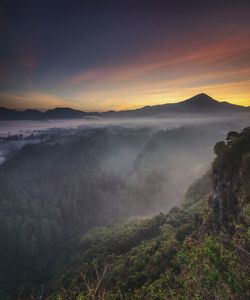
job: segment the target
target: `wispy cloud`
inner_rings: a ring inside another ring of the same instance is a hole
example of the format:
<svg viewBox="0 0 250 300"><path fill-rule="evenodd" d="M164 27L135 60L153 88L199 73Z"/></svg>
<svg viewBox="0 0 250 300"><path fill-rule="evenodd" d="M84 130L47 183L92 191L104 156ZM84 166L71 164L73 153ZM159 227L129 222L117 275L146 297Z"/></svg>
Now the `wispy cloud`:
<svg viewBox="0 0 250 300"><path fill-rule="evenodd" d="M72 71L62 75L62 80L59 73L57 80L52 81L54 74L50 73L46 75L47 81L51 81L49 88L45 86L36 88L32 81L33 76L39 62L33 58L19 61L16 65L16 70L7 63L0 65L0 72L2 76L6 75L5 81L10 80L17 82L25 74L25 79L29 84L19 92L1 92L0 97L0 104L9 107L24 108L28 107L35 108L46 108L58 106L68 106L85 110L100 110L136 108L146 105L151 105L182 100L200 92L206 92L218 99L245 105L250 105L250 87L249 83L250 73L250 37L248 31L229 28L229 31L223 29L212 37L199 32L189 36L189 40L182 40L177 43L173 44L167 42L131 56L120 61L114 60L115 62L87 68L79 72ZM10 75L8 70L12 70Z"/></svg>
<svg viewBox="0 0 250 300"><path fill-rule="evenodd" d="M250 105L250 87L248 79L250 78L250 37L245 31L240 34L234 34L228 35L211 43L204 39L194 40L187 45L176 49L170 48L159 49L154 51L137 56L126 62L100 69L96 68L83 71L69 78L66 82L67 89L78 90L74 93L74 97L80 106L82 102L87 109L109 109L136 108L145 105L151 105L159 103L171 102L175 102L200 92L207 92L216 98L233 102L245 105Z"/></svg>
<svg viewBox="0 0 250 300"><path fill-rule="evenodd" d="M192 67L194 71L197 66L216 68L218 63L221 67L222 64L224 68L230 68L232 60L234 60L243 56L250 56L250 38L245 32L240 35L227 37L212 44L207 41L202 42L202 38L200 37L199 41L192 41L186 46L180 47L176 49L172 49L172 47L163 49L156 49L155 51L148 53L143 53L125 62L104 68L96 68L85 70L73 76L66 81L68 86L80 85L86 82L115 81L125 81L137 79L152 74L162 71L166 71L173 72L181 68L183 70L188 67Z"/></svg>

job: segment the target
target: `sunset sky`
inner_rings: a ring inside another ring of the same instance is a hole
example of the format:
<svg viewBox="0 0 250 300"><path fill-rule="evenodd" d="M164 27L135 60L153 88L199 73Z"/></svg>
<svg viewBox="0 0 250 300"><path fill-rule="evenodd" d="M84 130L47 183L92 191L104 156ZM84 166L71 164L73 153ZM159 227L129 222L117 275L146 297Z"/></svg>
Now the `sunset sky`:
<svg viewBox="0 0 250 300"><path fill-rule="evenodd" d="M52 0L22 1L2 1L0 7L0 32L1 36L0 57L0 106L21 109L29 108L46 109L56 107L69 107L90 111L98 111L127 109L150 105L174 102L178 102L201 92L206 93L216 99L242 105L250 105L250 1L232 0L203 1L199 0L145 1L78 1L60 1Z"/></svg>

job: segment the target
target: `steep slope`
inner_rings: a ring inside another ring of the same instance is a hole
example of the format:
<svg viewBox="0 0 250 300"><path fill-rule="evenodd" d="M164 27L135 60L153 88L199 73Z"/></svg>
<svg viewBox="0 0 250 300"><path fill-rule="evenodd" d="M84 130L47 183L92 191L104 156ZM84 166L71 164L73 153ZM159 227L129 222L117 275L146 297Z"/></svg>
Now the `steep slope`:
<svg viewBox="0 0 250 300"><path fill-rule="evenodd" d="M210 171L188 189L185 200L181 206L171 209L167 215L162 214L152 219L133 221L104 228L98 228L84 235L74 249L64 251L51 269L52 274L47 299L129 299L145 299L149 300L178 299L248 299L250 295L250 236L249 232L250 174L250 128L246 128L240 133L229 133L227 141L216 144L215 151L217 156Z"/></svg>
<svg viewBox="0 0 250 300"><path fill-rule="evenodd" d="M237 224L244 224L250 226L250 220L249 216L250 210L250 129L246 128L240 134L236 132L230 132L227 137L226 142L221 142L216 144L214 149L217 156L217 158L213 165L213 189L214 191L211 203L215 211L218 225L228 231L237 232Z"/></svg>
<svg viewBox="0 0 250 300"><path fill-rule="evenodd" d="M126 183L127 196L126 198L129 205L142 214L150 211L156 213L160 211L166 211L176 204L177 199L182 199L189 185L208 169L213 157L211 146L218 140L225 137L217 130L216 125L205 126L201 125L199 126L185 126L169 130L161 130L155 133L140 153L135 162L135 167Z"/></svg>

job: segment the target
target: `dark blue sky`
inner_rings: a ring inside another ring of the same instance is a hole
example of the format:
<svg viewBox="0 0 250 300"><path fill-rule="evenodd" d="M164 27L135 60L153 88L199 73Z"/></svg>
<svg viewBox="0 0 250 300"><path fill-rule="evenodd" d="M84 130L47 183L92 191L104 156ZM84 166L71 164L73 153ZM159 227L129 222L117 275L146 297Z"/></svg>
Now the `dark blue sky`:
<svg viewBox="0 0 250 300"><path fill-rule="evenodd" d="M0 91L0 105L19 108L32 107L45 108L57 106L68 106L90 110L116 109L141 106L151 104L177 101L197 92L207 92L224 100L244 104L250 104L249 86L250 64L250 1L195 1L189 0L171 1L38 1L2 1L0 9L1 30L0 67L1 84Z"/></svg>

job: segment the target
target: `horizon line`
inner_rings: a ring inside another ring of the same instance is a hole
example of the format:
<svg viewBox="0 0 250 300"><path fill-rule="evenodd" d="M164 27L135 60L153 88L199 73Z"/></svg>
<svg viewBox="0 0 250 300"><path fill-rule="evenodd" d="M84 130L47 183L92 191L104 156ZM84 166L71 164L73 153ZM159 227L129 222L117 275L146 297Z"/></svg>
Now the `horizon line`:
<svg viewBox="0 0 250 300"><path fill-rule="evenodd" d="M196 97L204 95L211 99L220 103L227 103L231 104L235 106L244 107L246 108L250 106L241 105L228 102L229 101L220 101L212 97L205 93L198 93L191 97L175 102L168 102L160 104L151 105L147 105L141 106L137 108L131 108L118 110L114 110L110 109L111 110L97 111L98 110L93 111L75 108L66 106L56 106L53 108L44 109L36 108L29 108L29 107L24 109L12 108L4 106L0 106L0 109L3 109L14 110L18 112L24 112L30 110L34 111L38 111L42 113L45 113L49 111L52 111L56 109L70 109L76 111L88 113L101 113L99 114L111 112L116 112L133 111L145 108L146 107L151 107L168 105L172 105L184 102Z"/></svg>

